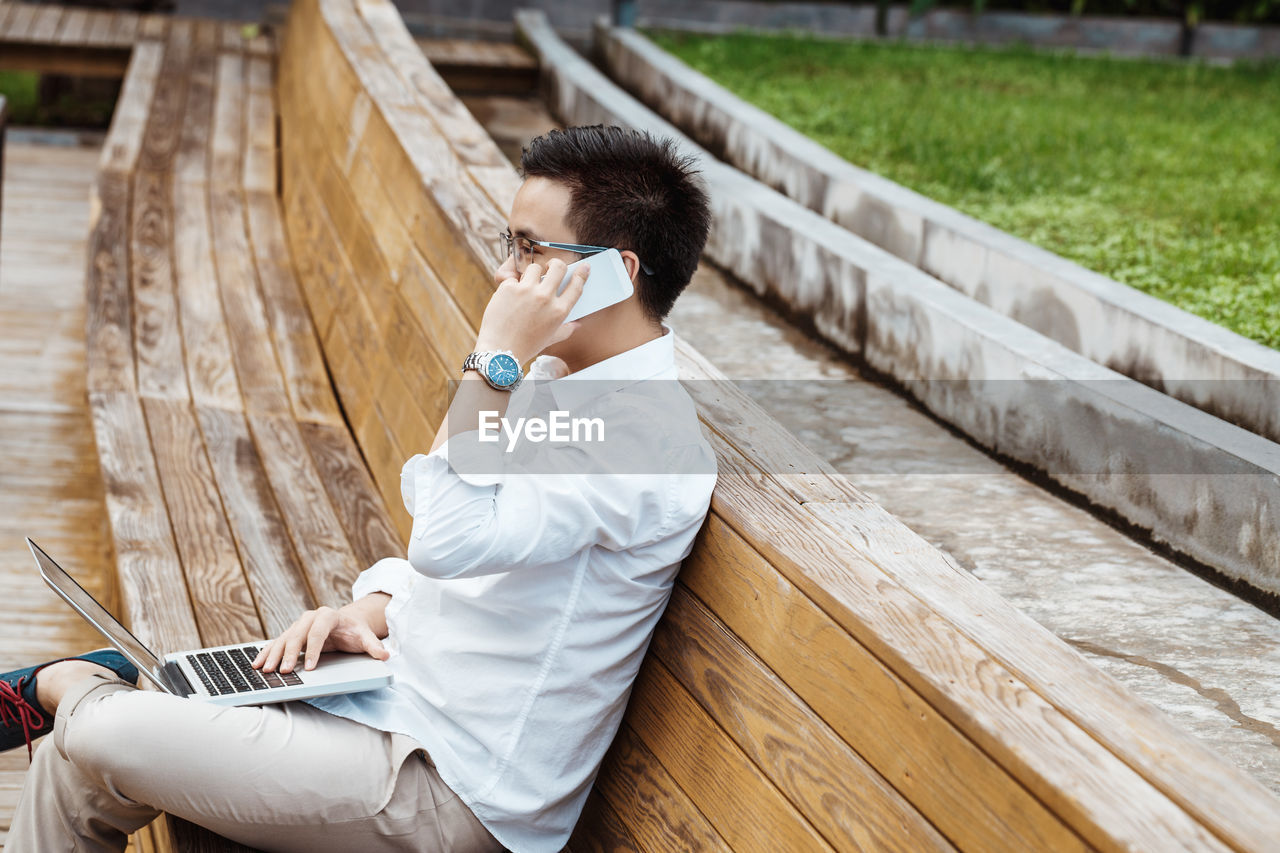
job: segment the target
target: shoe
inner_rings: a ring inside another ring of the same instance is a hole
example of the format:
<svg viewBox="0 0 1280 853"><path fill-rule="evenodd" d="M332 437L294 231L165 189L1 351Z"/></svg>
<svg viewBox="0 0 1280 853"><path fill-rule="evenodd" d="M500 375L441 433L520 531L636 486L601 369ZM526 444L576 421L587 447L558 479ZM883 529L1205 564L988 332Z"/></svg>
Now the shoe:
<svg viewBox="0 0 1280 853"><path fill-rule="evenodd" d="M83 655L55 660L0 675L0 752L7 751L25 742L31 760L33 740L53 730L54 717L39 704L36 693L36 674L45 667L66 660L85 660L113 670L120 678L136 685L139 675L137 669L115 649L100 649Z"/></svg>

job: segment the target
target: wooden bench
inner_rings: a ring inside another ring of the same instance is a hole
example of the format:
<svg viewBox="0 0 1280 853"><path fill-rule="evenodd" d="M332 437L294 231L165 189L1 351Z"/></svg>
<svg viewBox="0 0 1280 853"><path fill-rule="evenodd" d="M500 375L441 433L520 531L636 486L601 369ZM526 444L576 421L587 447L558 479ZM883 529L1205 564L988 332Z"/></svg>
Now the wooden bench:
<svg viewBox="0 0 1280 853"><path fill-rule="evenodd" d="M125 74L133 45L140 40L164 40L172 16L158 13L142 13L126 10L91 9L42 3L13 3L0 1L0 67L74 75L119 78ZM206 21L203 25L221 28L223 41L229 45L239 40L252 41L254 50L263 51L268 39L258 32L259 27L231 21Z"/></svg>
<svg viewBox="0 0 1280 853"><path fill-rule="evenodd" d="M165 650L274 635L310 606L344 604L358 569L385 555L405 553L337 405L290 262L278 206L272 58L260 42L249 49L217 23L175 20L164 39L138 41L103 151L87 267L89 397L105 484L126 619L139 636ZM177 826L180 839L191 827Z"/></svg>
<svg viewBox="0 0 1280 853"><path fill-rule="evenodd" d="M163 42L144 39L135 49L104 156L89 261L89 386L127 617L142 637L164 647L248 639L277 631L313 602L339 603L358 569L401 548L411 520L400 508L399 471L407 456L428 446L489 295L499 232L519 181L512 167L419 52L388 0L295 0L276 60L221 43L215 27L176 25ZM684 342L678 357L721 465L712 510L654 638L624 720L569 847L573 850L1267 850L1280 835L1280 801L932 548L813 456ZM175 821L177 844L224 850L217 840Z"/></svg>
<svg viewBox="0 0 1280 853"><path fill-rule="evenodd" d="M8 117L8 108L7 99L2 95L0 95L0 212L3 208L4 157ZM0 217L0 224L2 224L2 217Z"/></svg>

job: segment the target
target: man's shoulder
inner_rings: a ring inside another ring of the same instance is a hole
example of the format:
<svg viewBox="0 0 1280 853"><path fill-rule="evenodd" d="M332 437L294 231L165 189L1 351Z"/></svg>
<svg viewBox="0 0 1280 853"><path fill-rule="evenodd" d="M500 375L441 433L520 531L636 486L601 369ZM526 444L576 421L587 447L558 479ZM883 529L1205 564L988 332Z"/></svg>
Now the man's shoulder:
<svg viewBox="0 0 1280 853"><path fill-rule="evenodd" d="M696 407L686 390L676 380L656 379L636 383L617 390L601 401L597 411L602 418L611 419L620 428L632 432L640 440L650 443L656 448L673 449L679 447L704 443Z"/></svg>

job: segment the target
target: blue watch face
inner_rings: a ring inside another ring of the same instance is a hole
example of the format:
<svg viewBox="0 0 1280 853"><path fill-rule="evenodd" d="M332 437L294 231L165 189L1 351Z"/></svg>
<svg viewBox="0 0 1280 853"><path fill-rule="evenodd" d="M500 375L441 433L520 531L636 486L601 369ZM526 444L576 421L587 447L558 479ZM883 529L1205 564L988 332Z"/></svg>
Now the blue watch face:
<svg viewBox="0 0 1280 853"><path fill-rule="evenodd" d="M505 354L496 354L489 359L486 368L486 374L493 383L501 387L507 387L515 384L520 377L519 363L512 356Z"/></svg>

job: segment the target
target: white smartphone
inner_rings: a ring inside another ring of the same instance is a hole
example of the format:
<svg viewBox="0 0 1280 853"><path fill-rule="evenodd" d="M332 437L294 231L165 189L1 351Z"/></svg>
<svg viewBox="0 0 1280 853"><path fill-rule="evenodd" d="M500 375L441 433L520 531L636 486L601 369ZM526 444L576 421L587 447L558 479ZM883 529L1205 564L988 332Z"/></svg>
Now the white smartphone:
<svg viewBox="0 0 1280 853"><path fill-rule="evenodd" d="M579 264L590 263L590 271L581 295L563 322L570 322L629 298L635 290L619 251L614 248L584 258L568 266L557 293L562 293Z"/></svg>

